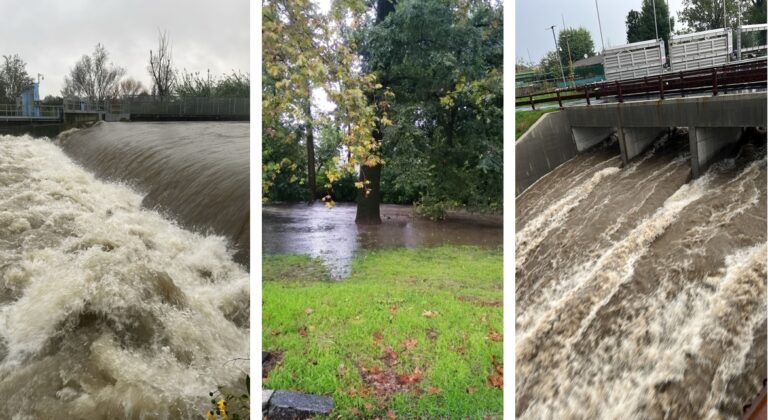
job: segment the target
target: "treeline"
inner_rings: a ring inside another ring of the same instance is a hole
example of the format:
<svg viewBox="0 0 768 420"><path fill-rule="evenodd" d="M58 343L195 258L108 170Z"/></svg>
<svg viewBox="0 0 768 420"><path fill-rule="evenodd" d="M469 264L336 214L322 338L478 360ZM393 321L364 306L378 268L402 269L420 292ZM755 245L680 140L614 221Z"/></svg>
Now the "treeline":
<svg viewBox="0 0 768 420"><path fill-rule="evenodd" d="M502 173L503 33L502 8L499 2L468 2L461 0L388 1L369 2L361 1L338 2L327 15L319 12L313 3L294 0L273 0L263 3L264 38L263 105L263 188L265 201L293 201L321 199L328 201L358 201L358 217L365 212L374 223L378 217L378 203L417 204L420 210L440 218L449 207L500 212L502 205ZM317 96L324 91L334 110L324 111Z"/></svg>
<svg viewBox="0 0 768 420"><path fill-rule="evenodd" d="M61 91L61 96L47 96L40 102L45 105L58 105L63 103L63 98L77 97L96 102L109 101L117 98L133 96L168 96L173 95L203 97L248 97L250 93L250 81L249 74L236 71L218 76L212 75L208 71L204 77L200 72L192 72L175 68L167 34L161 32L157 51L150 50L147 70L150 76L151 84L148 88L140 81L125 74L127 70L109 61L109 53L104 45L98 43L90 55L83 55L74 65L64 79L64 86ZM0 103L13 104L18 101L21 91L34 82L33 78L27 73L26 64L18 54L4 56L0 66Z"/></svg>

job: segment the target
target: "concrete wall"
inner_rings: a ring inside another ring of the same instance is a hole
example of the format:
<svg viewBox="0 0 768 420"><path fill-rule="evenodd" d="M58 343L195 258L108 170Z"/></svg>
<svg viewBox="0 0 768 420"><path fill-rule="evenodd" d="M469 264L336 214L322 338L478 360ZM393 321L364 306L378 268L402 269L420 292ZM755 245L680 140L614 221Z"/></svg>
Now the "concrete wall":
<svg viewBox="0 0 768 420"><path fill-rule="evenodd" d="M743 127L765 127L768 119L768 103L766 99L766 92L756 93L678 98L570 107L566 109L570 125L584 131L588 127L608 129L617 126L622 159L625 164L638 155L642 153L669 127L688 127L690 135L691 165L694 178L700 176L720 150L737 140Z"/></svg>
<svg viewBox="0 0 768 420"><path fill-rule="evenodd" d="M520 194L531 185L555 168L568 160L577 154L577 149L572 136L566 112L561 111L545 114L515 143L516 174L515 172L516 195Z"/></svg>
<svg viewBox="0 0 768 420"><path fill-rule="evenodd" d="M617 131L615 127L600 127L596 128L592 127L572 127L573 139L579 152L583 152L605 140Z"/></svg>
<svg viewBox="0 0 768 420"><path fill-rule="evenodd" d="M622 160L625 165L632 159L642 153L656 140L665 133L665 129L659 128L649 128L645 127L637 128L633 128L625 127L620 130L619 137L619 142L621 150Z"/></svg>
<svg viewBox="0 0 768 420"><path fill-rule="evenodd" d="M705 172L710 163L712 163L717 153L725 147L738 141L743 131L742 128L725 127L709 128L691 127L689 130L689 136L691 155L691 160L692 174L695 179Z"/></svg>

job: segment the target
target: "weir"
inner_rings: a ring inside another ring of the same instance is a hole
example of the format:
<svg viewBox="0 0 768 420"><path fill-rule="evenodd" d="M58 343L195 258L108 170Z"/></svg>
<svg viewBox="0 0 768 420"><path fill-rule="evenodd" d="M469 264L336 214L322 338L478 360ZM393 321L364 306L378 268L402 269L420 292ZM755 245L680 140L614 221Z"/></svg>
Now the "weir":
<svg viewBox="0 0 768 420"><path fill-rule="evenodd" d="M698 178L715 159L719 151L737 141L746 127L766 127L768 115L765 92L699 97L691 97L570 107L555 113L546 114L516 142L516 196L561 163L607 139L612 135L617 136L624 165L643 152L658 138L673 127L686 127L689 132L692 177Z"/></svg>

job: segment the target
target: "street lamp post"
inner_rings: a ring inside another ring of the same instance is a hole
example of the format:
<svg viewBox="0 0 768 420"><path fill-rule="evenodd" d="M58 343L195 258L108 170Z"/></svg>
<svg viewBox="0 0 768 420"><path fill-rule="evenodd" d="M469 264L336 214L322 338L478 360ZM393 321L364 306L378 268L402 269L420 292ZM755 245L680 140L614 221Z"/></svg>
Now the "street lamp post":
<svg viewBox="0 0 768 420"><path fill-rule="evenodd" d="M557 40L554 31L555 24L550 27L545 29L545 30L549 30L548 29L552 31L553 39L554 40L556 49L555 50L560 68L561 72L561 74L564 85L566 85L566 81L565 79L564 72L561 59L560 58L559 49L557 44Z"/></svg>
<svg viewBox="0 0 768 420"><path fill-rule="evenodd" d="M660 39L659 38L658 33L658 26L657 21L655 4L655 0L653 0L654 21L655 28L656 40Z"/></svg>
<svg viewBox="0 0 768 420"><path fill-rule="evenodd" d="M602 50L604 53L605 48L604 43L602 30L601 25L600 17L599 13L598 0L595 0L596 9L597 13L599 28L601 39Z"/></svg>

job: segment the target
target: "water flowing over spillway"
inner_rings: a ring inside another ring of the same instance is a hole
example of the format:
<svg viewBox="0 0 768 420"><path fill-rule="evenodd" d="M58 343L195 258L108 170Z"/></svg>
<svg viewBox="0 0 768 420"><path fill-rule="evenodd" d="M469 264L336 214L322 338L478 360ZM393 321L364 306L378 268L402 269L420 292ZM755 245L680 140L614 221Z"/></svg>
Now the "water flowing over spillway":
<svg viewBox="0 0 768 420"><path fill-rule="evenodd" d="M561 418L691 419L710 418L738 418L760 388L766 375L766 182L765 136L756 135L710 168L704 176L691 181L687 138L683 135L662 138L645 154L621 170L617 146L604 146L571 159L524 192L516 200L516 415L526 419Z"/></svg>
<svg viewBox="0 0 768 420"><path fill-rule="evenodd" d="M158 213L141 207L144 197L126 185L101 181L71 161L63 151L48 139L34 139L27 136L0 136L0 405L5 416L16 419L197 418L209 404L208 392L240 380L249 365L232 361L249 357L249 274L235 261L224 237L189 232Z"/></svg>
<svg viewBox="0 0 768 420"><path fill-rule="evenodd" d="M237 250L234 258L239 262L248 265L250 213L249 188L249 123L182 122L150 123L127 123L102 123L90 128L59 136L61 146L74 160L102 178L129 183L144 194L143 206L166 213L186 227L202 232L213 232L227 237Z"/></svg>

